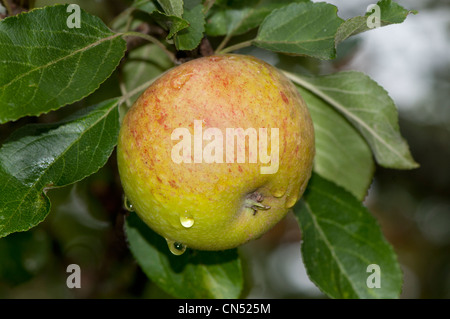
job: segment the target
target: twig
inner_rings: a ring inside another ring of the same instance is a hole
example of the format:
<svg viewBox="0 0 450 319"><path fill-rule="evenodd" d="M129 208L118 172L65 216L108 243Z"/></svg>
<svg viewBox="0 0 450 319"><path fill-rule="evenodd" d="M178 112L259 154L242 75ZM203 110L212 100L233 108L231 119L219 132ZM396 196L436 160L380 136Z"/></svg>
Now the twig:
<svg viewBox="0 0 450 319"><path fill-rule="evenodd" d="M123 17L127 15L130 15L137 9L133 7L129 7L121 12L121 13L116 16L109 22L109 26L113 29L114 29L114 24L118 21Z"/></svg>
<svg viewBox="0 0 450 319"><path fill-rule="evenodd" d="M131 25L133 21L133 19L132 15L129 15L127 19L126 25L125 26L124 31L127 32L130 30Z"/></svg>
<svg viewBox="0 0 450 319"><path fill-rule="evenodd" d="M121 97L118 102L119 105L126 101L133 96L138 93L145 89L153 83L159 76L158 76L142 84L136 88L128 92Z"/></svg>
<svg viewBox="0 0 450 319"><path fill-rule="evenodd" d="M121 93L122 93L122 96L127 96L127 91L125 85L126 84L122 81L120 81L119 85ZM129 97L124 100L124 101L129 109L130 105L131 107L131 101L130 103Z"/></svg>
<svg viewBox="0 0 450 319"><path fill-rule="evenodd" d="M220 52L225 46L231 38L232 35L231 34L227 34L216 49L216 52Z"/></svg>
<svg viewBox="0 0 450 319"><path fill-rule="evenodd" d="M204 14L206 15L213 5L214 5L215 1L216 0L206 0L204 6Z"/></svg>
<svg viewBox="0 0 450 319"><path fill-rule="evenodd" d="M171 61L175 63L176 59L175 54L168 50L164 44L154 37L150 35L141 33L133 31L129 31L121 34L124 36L135 36L140 37L156 45L162 49L170 59Z"/></svg>
<svg viewBox="0 0 450 319"><path fill-rule="evenodd" d="M246 41L233 45L221 50L216 50L217 53L222 54L237 50L243 48L247 47L252 45L253 40L250 40Z"/></svg>

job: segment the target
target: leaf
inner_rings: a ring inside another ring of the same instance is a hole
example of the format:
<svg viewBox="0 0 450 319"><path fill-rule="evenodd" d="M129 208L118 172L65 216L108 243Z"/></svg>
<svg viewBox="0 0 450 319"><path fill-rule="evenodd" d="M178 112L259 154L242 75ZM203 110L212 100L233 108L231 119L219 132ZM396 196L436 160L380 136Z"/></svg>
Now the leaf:
<svg viewBox="0 0 450 319"><path fill-rule="evenodd" d="M372 181L374 170L374 164L370 147L356 129L340 114L328 104L310 92L302 88L298 88L308 107L314 124L316 152L314 163L314 171L318 173L322 176L351 192L358 200L363 200Z"/></svg>
<svg viewBox="0 0 450 319"><path fill-rule="evenodd" d="M107 28L99 18L92 16L81 10L80 16L81 28L69 28L66 23L70 13L66 12L67 5L58 5L33 10L16 16L10 17L0 21L0 85L0 123L18 119L24 116L41 114L53 110L81 99L96 90L102 82L106 80L117 66L124 54L126 47L125 41Z"/></svg>
<svg viewBox="0 0 450 319"><path fill-rule="evenodd" d="M354 71L347 71L324 76L314 77L305 77L284 72L294 82L313 93L335 108L355 126L369 144L378 163L385 167L399 169L411 169L419 166L411 156L408 145L401 135L399 130L397 109L394 103L385 90L365 74Z"/></svg>
<svg viewBox="0 0 450 319"><path fill-rule="evenodd" d="M158 0L159 5L160 5L164 12L161 12L157 10L153 12L152 16L155 17L157 22L162 26L166 28L169 32L167 39L170 39L176 34L180 31L189 27L189 22L182 18L184 10L183 7L183 1L177 0Z"/></svg>
<svg viewBox="0 0 450 319"><path fill-rule="evenodd" d="M303 198L294 208L294 213L300 225L302 232L302 256L310 279L325 293L332 298L398 298L402 287L402 274L393 249L385 239L376 221L369 211L348 192L314 173ZM380 288L369 288L367 282L372 283L370 276L374 271L368 271L368 266L374 264L380 267Z"/></svg>
<svg viewBox="0 0 450 319"><path fill-rule="evenodd" d="M380 9L380 26L386 26L392 24L399 23L403 22L410 13L416 14L418 12L414 10L407 10L402 7L396 3L389 0L382 0L377 3ZM337 32L335 37L335 41L336 45L351 36L370 30L367 24L368 17L372 14L373 10L369 10L365 16L359 16L351 18L342 23Z"/></svg>
<svg viewBox="0 0 450 319"><path fill-rule="evenodd" d="M196 6L201 5L203 6L203 0L183 0L183 9L184 11L189 10L191 10L195 8Z"/></svg>
<svg viewBox="0 0 450 319"><path fill-rule="evenodd" d="M155 233L145 224L139 218L134 212L127 217L125 228L131 251L147 276L164 291L177 298L239 298L243 285L241 263L236 249L217 252L193 251L188 248L182 256L176 256L171 253L164 238Z"/></svg>
<svg viewBox="0 0 450 319"><path fill-rule="evenodd" d="M415 14L419 13L415 10L408 10L404 8L395 2L393 2L390 0L380 0L377 4L380 8L382 22L397 23L402 23L410 13ZM366 13L366 17L372 13L368 12L370 13Z"/></svg>
<svg viewBox="0 0 450 319"><path fill-rule="evenodd" d="M155 11L152 13L152 17L154 17L156 22L160 25L167 30L169 30L169 34L167 35L166 39L171 39L178 32L189 27L189 22L179 17L162 13L159 11Z"/></svg>
<svg viewBox="0 0 450 319"><path fill-rule="evenodd" d="M213 7L209 16L208 23L206 27L207 34L213 36L230 35L238 35L246 32L259 26L266 16L270 14L275 9L283 7L292 2L304 2L309 0L298 0L294 1L286 0L277 1L271 0L247 0L239 2L232 6L217 6Z"/></svg>
<svg viewBox="0 0 450 319"><path fill-rule="evenodd" d="M157 0L159 4L160 4L164 11L167 15L171 15L179 17L182 17L183 13L183 1L177 0Z"/></svg>
<svg viewBox="0 0 450 319"><path fill-rule="evenodd" d="M135 0L132 5L135 8L146 12L150 14L157 10L157 9L154 3L150 0Z"/></svg>
<svg viewBox="0 0 450 319"><path fill-rule="evenodd" d="M50 202L45 193L50 188L68 185L80 180L94 173L105 164L112 152L117 142L119 126L116 98L82 110L61 123L51 124L40 124L26 125L13 133L0 149L0 237L4 237L10 233L27 230L44 220L50 209Z"/></svg>
<svg viewBox="0 0 450 319"><path fill-rule="evenodd" d="M185 29L189 26L189 22L182 18L181 15L177 15L173 14L173 11L169 6L166 12L161 12L151 0L135 0L135 2L131 5L135 8L151 15L160 26L169 31L169 33L166 38L170 39L178 32ZM167 13L171 11L172 13Z"/></svg>
<svg viewBox="0 0 450 319"><path fill-rule="evenodd" d="M329 59L334 58L336 54L334 38L337 30L343 20L337 16L337 7L326 3L308 3L295 3L276 10L266 17L259 28L257 37L253 42L254 45L269 50L300 55L306 55L322 59Z"/></svg>
<svg viewBox="0 0 450 319"><path fill-rule="evenodd" d="M199 44L203 37L203 34L205 30L205 19L203 11L203 5L201 4L190 10L185 10L183 16L184 19L189 22L189 27L185 29L178 32L175 37L175 45L178 50L192 50L196 48Z"/></svg>

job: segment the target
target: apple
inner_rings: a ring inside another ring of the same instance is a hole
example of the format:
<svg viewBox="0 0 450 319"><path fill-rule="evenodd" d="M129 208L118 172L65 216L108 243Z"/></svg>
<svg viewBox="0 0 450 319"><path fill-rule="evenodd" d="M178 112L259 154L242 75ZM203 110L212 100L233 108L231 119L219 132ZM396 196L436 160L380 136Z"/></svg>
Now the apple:
<svg viewBox="0 0 450 319"><path fill-rule="evenodd" d="M311 174L315 150L313 124L307 107L295 86L276 68L252 56L229 54L204 57L187 62L168 71L147 88L126 114L121 125L117 150L118 168L125 195L140 218L152 229L166 238L174 253L184 251L185 247L202 250L221 250L233 248L260 237L282 219L303 194Z"/></svg>

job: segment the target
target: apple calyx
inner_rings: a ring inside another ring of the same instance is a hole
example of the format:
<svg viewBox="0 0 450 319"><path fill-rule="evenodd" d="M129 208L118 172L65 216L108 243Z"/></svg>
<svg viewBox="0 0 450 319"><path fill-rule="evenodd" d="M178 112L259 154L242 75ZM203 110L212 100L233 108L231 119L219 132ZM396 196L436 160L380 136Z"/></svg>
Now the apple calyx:
<svg viewBox="0 0 450 319"><path fill-rule="evenodd" d="M267 210L271 208L270 206L264 205L262 203L264 196L260 193L256 191L251 193L246 197L244 207L251 208L253 211L253 215L256 215L257 211L260 210Z"/></svg>

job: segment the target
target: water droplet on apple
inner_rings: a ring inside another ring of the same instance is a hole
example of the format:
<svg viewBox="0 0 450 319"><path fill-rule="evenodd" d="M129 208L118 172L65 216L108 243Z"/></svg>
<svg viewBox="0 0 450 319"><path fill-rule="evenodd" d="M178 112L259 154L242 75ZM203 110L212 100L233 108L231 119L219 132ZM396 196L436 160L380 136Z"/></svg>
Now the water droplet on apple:
<svg viewBox="0 0 450 319"><path fill-rule="evenodd" d="M278 189L274 191L273 194L274 197L279 198L283 196L286 192L286 190L284 189Z"/></svg>
<svg viewBox="0 0 450 319"><path fill-rule="evenodd" d="M289 196L286 200L286 208L290 208L294 206L296 203L298 199L299 198L295 195L293 195Z"/></svg>
<svg viewBox="0 0 450 319"><path fill-rule="evenodd" d="M134 207L132 203L131 203L127 197L126 195L124 198L124 207L126 210L130 212L134 212Z"/></svg>
<svg viewBox="0 0 450 319"><path fill-rule="evenodd" d="M183 244L179 242L174 241L166 238L166 239L170 252L175 255L181 255L185 252L187 247Z"/></svg>
<svg viewBox="0 0 450 319"><path fill-rule="evenodd" d="M183 227L188 228L192 227L194 224L194 218L188 214L185 214L180 216L180 222Z"/></svg>

